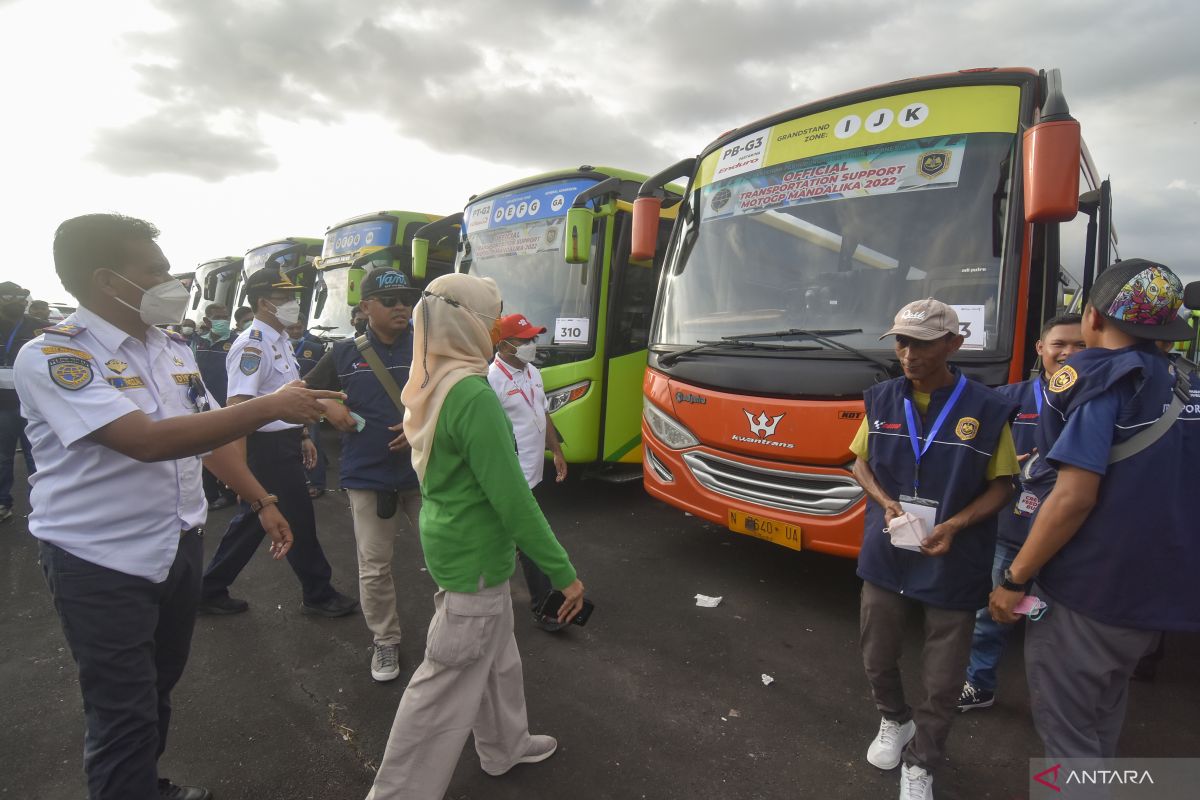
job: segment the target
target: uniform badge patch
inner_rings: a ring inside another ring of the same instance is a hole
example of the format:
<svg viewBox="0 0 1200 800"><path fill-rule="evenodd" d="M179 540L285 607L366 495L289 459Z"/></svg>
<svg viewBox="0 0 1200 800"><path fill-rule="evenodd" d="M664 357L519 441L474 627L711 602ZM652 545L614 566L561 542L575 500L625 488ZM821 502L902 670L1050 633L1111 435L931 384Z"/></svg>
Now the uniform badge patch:
<svg viewBox="0 0 1200 800"><path fill-rule="evenodd" d="M1063 365L1051 378L1048 384L1050 391L1056 393L1060 393L1065 391L1074 385L1078 377L1076 372L1070 365Z"/></svg>
<svg viewBox="0 0 1200 800"><path fill-rule="evenodd" d="M174 364L180 367L184 366L184 361L177 356L173 356L172 359Z"/></svg>
<svg viewBox="0 0 1200 800"><path fill-rule="evenodd" d="M239 364L239 368L242 373L246 375L252 375L259 369L261 362L261 355L257 353L252 353L247 350L242 353Z"/></svg>
<svg viewBox="0 0 1200 800"><path fill-rule="evenodd" d="M143 379L137 376L129 376L121 377L113 376L106 378L107 382L115 388L121 390L139 388L145 388L145 383Z"/></svg>
<svg viewBox="0 0 1200 800"><path fill-rule="evenodd" d="M962 417L958 422L955 432L960 440L967 441L974 439L978 433L979 427L979 421L972 417Z"/></svg>
<svg viewBox="0 0 1200 800"><path fill-rule="evenodd" d="M223 350L228 353L231 348L231 343L227 341L226 341L223 346Z"/></svg>
<svg viewBox="0 0 1200 800"><path fill-rule="evenodd" d="M303 357L306 358L311 358L314 352L310 349L305 349L303 352Z"/></svg>
<svg viewBox="0 0 1200 800"><path fill-rule="evenodd" d="M249 339L253 341L262 341L262 334L261 330L256 329L252 329L249 334Z"/></svg>
<svg viewBox="0 0 1200 800"><path fill-rule="evenodd" d="M118 374L123 373L128 367L128 363L115 359L111 359L104 363L109 369Z"/></svg>
<svg viewBox="0 0 1200 800"><path fill-rule="evenodd" d="M54 345L46 345L41 348L42 352L47 355L61 354L70 355L86 359L90 359L91 355L83 351L66 347Z"/></svg>
<svg viewBox="0 0 1200 800"><path fill-rule="evenodd" d="M64 323L44 328L41 330L47 333L56 333L71 338L87 329L74 323Z"/></svg>
<svg viewBox="0 0 1200 800"><path fill-rule="evenodd" d="M58 385L68 390L78 390L85 387L92 381L94 374L89 361L72 355L60 355L49 359L47 363L51 379Z"/></svg>
<svg viewBox="0 0 1200 800"><path fill-rule="evenodd" d="M192 378L199 378L199 374L194 372L190 373L173 373L172 378L177 385L186 386L190 385Z"/></svg>

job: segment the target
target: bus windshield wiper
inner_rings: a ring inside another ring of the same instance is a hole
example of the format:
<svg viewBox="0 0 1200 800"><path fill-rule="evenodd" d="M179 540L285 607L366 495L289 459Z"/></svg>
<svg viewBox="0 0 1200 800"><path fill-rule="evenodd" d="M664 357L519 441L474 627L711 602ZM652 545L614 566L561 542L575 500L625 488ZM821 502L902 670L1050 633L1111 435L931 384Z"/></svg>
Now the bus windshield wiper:
<svg viewBox="0 0 1200 800"><path fill-rule="evenodd" d="M760 339L795 337L813 340L829 347L850 353L861 359L875 364L884 370L884 374L890 377L892 373L892 366L888 361L872 355L862 350L845 344L830 337L857 333L861 333L862 329L842 329L812 330L793 328L770 332L744 334L733 336L722 337L723 340L734 342L750 342Z"/></svg>
<svg viewBox="0 0 1200 800"><path fill-rule="evenodd" d="M740 337L723 337L722 340L701 340L695 345L676 351L667 353L659 357L659 364L663 366L670 366L682 356L702 350L709 349L755 349L793 352L815 350L820 348L801 345L774 345L761 342L745 340Z"/></svg>

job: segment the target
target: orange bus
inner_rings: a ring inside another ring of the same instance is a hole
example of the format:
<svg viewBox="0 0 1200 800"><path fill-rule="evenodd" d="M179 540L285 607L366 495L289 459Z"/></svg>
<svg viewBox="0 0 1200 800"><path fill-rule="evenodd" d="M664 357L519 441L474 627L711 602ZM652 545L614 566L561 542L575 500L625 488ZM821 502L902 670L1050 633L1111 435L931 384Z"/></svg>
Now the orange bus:
<svg viewBox="0 0 1200 800"><path fill-rule="evenodd" d="M915 299L933 296L956 307L966 342L955 363L967 374L992 386L1024 379L1037 362L1033 346L1042 323L1063 308L1064 288L1080 286L1084 298L1096 272L1116 259L1109 186L1097 174L1066 104L1058 71L989 68L900 81L812 103L738 128L643 183L634 208L633 258L653 257L663 184L681 177L690 181L667 247L652 327L644 386L644 485L650 494L695 515L781 546L853 557L861 544L865 496L851 475L850 442L864 415L862 391L900 373L889 341L879 341L898 308Z"/></svg>

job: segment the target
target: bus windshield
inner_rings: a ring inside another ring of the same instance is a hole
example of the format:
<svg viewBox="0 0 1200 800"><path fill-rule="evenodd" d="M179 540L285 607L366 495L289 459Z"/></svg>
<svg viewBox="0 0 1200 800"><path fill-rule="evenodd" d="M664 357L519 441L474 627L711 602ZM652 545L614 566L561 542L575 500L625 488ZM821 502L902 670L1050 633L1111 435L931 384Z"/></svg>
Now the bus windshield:
<svg viewBox="0 0 1200 800"><path fill-rule="evenodd" d="M395 241L397 222L391 218L370 220L353 223L330 229L325 236L322 250L321 264L328 266L352 262L365 251L378 250L391 246ZM390 266L391 259L382 255L379 261L364 266L369 270L382 266Z"/></svg>
<svg viewBox="0 0 1200 800"><path fill-rule="evenodd" d="M283 241L264 245L247 252L244 258L243 273L248 277L266 265L267 261L271 257L289 250L282 259L277 259L285 269L289 270L299 265L305 257L306 245Z"/></svg>
<svg viewBox="0 0 1200 800"><path fill-rule="evenodd" d="M544 326L551 332L547 343L574 348L587 346L591 343L598 292L598 260L594 254L587 264L569 264L563 258L563 235L566 213L576 195L596 182L588 179L574 179L569 181L541 185L492 197L469 206L464 215L465 244L459 257L458 271L494 279L500 290L505 313L522 313L536 326Z"/></svg>
<svg viewBox="0 0 1200 800"><path fill-rule="evenodd" d="M222 259L202 264L196 268L190 292L189 308L185 315L199 321L199 317L203 315L208 305L217 304L225 306L232 314L236 283L240 274L239 263L236 259Z"/></svg>
<svg viewBox="0 0 1200 800"><path fill-rule="evenodd" d="M318 270L313 299L313 308L309 329L315 334L323 338L346 338L354 335L352 320L353 307L346 303L350 271L347 266Z"/></svg>
<svg viewBox="0 0 1200 800"><path fill-rule="evenodd" d="M919 93L865 103L859 117L850 106L777 125L727 145L704 159L669 259L661 306L652 337L653 344L688 345L721 337L793 329L861 329L838 337L840 342L862 349L891 349L878 339L891 325L897 309L913 300L932 296L957 308L966 350L995 350L1003 347L1001 297L1018 96L1016 87L968 87ZM1003 97L1002 109L990 108L983 119L947 112L943 92L977 92L985 89ZM863 128L888 118L897 123L860 146L839 150L837 139L864 141ZM943 125L919 125L941 105ZM902 113L917 107L918 122L905 128ZM794 143L807 136L808 147Z"/></svg>

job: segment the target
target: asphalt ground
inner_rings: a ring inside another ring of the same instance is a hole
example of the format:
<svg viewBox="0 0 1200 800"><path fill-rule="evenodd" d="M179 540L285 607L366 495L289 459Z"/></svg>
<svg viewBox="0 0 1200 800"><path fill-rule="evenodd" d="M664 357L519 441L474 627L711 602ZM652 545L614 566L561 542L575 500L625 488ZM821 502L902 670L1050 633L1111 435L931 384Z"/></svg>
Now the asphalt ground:
<svg viewBox="0 0 1200 800"><path fill-rule="evenodd" d="M700 521L646 497L639 485L572 481L540 493L548 518L576 565L597 610L588 626L553 635L533 628L524 612L528 597L518 569L512 586L532 732L558 736L560 751L543 764L519 766L500 779L484 775L469 742L446 795L454 800L689 798L891 798L898 793L899 772L882 773L865 762L865 751L878 726L856 646L859 584L851 561L809 553L795 553ZM414 535L398 539L395 565L404 634L401 680L377 685L369 676L370 636L360 616L328 621L300 616L298 584L286 563L269 561L264 547L233 588L252 605L246 615L198 619L189 667L175 693L171 741L159 770L179 782L208 785L219 800L354 799L366 796L407 678L421 661L434 590ZM17 517L0 528L0 712L0 797L27 800L78 800L86 795L81 767L82 714L75 669L36 563L35 543L25 530L25 483L19 474ZM1001 665L1001 691L995 708L963 715L951 733L947 762L935 782L938 800L1026 797L1029 758L1041 750L1029 716L1019 636ZM1123 756L1200 756L1199 637L1172 636L1155 684L1134 683L1122 744ZM346 497L334 490L315 502L322 540L341 590L357 594L353 538ZM919 624L914 619L903 669L907 685L917 691ZM211 515L205 550L211 554L232 513ZM724 596L717 608L696 607L696 593Z"/></svg>

